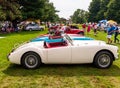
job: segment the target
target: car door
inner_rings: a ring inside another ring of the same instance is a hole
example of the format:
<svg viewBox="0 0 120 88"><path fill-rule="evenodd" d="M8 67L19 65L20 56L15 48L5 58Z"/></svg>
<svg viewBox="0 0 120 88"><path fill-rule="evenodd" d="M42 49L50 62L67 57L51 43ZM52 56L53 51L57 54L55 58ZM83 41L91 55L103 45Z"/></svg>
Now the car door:
<svg viewBox="0 0 120 88"><path fill-rule="evenodd" d="M91 57L91 47L90 46L82 45L74 45L76 46L72 46L72 63L88 63L92 62Z"/></svg>
<svg viewBox="0 0 120 88"><path fill-rule="evenodd" d="M64 46L62 47L56 47L48 49L48 63L64 63L62 64L67 63L71 63L71 46Z"/></svg>
<svg viewBox="0 0 120 88"><path fill-rule="evenodd" d="M39 30L40 29L38 24L36 24L34 25L35 29L35 30Z"/></svg>
<svg viewBox="0 0 120 88"><path fill-rule="evenodd" d="M33 24L32 27L33 30L37 30L37 28L36 24Z"/></svg>

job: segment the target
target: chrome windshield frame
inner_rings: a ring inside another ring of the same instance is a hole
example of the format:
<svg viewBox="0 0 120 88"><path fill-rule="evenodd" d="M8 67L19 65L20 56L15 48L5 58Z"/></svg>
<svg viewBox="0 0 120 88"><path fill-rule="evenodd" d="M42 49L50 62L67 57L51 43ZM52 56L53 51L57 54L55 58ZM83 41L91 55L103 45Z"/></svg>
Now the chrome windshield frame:
<svg viewBox="0 0 120 88"><path fill-rule="evenodd" d="M73 41L69 35L65 34L64 35L65 40L66 40L72 45L73 45Z"/></svg>

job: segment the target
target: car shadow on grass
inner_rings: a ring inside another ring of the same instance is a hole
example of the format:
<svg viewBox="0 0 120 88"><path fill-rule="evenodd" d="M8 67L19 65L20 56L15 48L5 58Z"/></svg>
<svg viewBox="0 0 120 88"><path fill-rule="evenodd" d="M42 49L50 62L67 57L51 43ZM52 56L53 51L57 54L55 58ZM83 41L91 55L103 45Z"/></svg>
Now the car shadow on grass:
<svg viewBox="0 0 120 88"><path fill-rule="evenodd" d="M46 76L57 76L66 77L81 76L120 76L120 68L117 66L113 64L110 68L105 69L101 69L95 68L92 64L88 64L78 65L80 64L74 65L42 65L40 68L36 69L24 69L22 66L18 65L10 64L10 66L4 70L3 69L3 73L4 73L10 76L14 76L25 77L40 75L39 76L43 75Z"/></svg>

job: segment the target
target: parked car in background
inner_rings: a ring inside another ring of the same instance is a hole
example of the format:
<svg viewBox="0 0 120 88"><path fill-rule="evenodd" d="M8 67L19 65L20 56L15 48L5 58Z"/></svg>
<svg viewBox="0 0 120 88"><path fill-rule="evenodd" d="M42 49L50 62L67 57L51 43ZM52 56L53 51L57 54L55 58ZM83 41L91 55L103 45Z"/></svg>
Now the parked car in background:
<svg viewBox="0 0 120 88"><path fill-rule="evenodd" d="M27 24L24 28L24 30L28 30L31 31L36 30L40 30L40 31L44 30L44 26L39 26L39 24L34 23L31 23Z"/></svg>
<svg viewBox="0 0 120 88"><path fill-rule="evenodd" d="M79 29L78 27L74 26L64 26L60 28L59 28L58 24L57 26L53 26L48 29L48 30L51 35L51 32L55 34L59 32L70 34L79 34L84 35L84 31ZM58 31L58 29L59 29L59 30Z"/></svg>

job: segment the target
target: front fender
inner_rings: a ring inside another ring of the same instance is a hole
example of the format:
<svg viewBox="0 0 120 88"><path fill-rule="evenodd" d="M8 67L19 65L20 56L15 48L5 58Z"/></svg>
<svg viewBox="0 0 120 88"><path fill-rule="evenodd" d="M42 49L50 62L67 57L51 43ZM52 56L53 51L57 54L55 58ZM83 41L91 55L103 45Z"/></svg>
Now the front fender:
<svg viewBox="0 0 120 88"><path fill-rule="evenodd" d="M36 47L34 46L35 47L31 46L29 46L27 47L21 48L16 50L10 54L8 58L9 58L10 62L17 64L21 64L21 59L24 54L30 51L37 53L41 58L42 63L43 62L46 62L47 60L47 50L43 48L44 49Z"/></svg>

